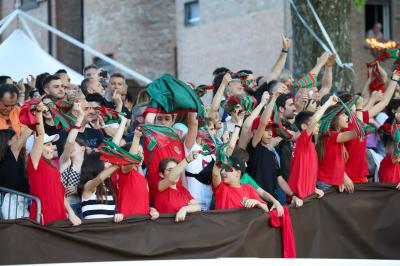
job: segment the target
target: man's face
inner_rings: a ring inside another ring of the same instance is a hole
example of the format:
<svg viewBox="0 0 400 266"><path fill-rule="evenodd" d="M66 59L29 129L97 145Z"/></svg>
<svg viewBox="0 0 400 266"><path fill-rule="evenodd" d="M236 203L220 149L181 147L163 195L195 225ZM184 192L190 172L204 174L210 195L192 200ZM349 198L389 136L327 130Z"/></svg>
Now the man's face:
<svg viewBox="0 0 400 266"><path fill-rule="evenodd" d="M218 112L216 112L214 116L212 118L213 123L215 126L215 130L217 130L221 129L222 125L222 123Z"/></svg>
<svg viewBox="0 0 400 266"><path fill-rule="evenodd" d="M249 88L253 90L255 90L257 87L257 83L255 78L253 74L249 74L246 79L246 83Z"/></svg>
<svg viewBox="0 0 400 266"><path fill-rule="evenodd" d="M80 88L76 85L71 84L71 86L66 88L65 87L65 92L68 100L74 100L78 98L80 93Z"/></svg>
<svg viewBox="0 0 400 266"><path fill-rule="evenodd" d="M293 119L295 116L296 108L294 102L292 98L288 99L287 99L285 103L285 107L283 113L282 113L284 118L289 119Z"/></svg>
<svg viewBox="0 0 400 266"><path fill-rule="evenodd" d="M59 76L62 82L62 85L64 86L64 90L66 88L69 88L71 85L71 80L68 74L64 73L60 74Z"/></svg>
<svg viewBox="0 0 400 266"><path fill-rule="evenodd" d="M16 93L12 94L8 92L6 92L3 96L3 97L0 101L0 114L4 116L8 116L13 108L14 108L17 104L18 97Z"/></svg>
<svg viewBox="0 0 400 266"><path fill-rule="evenodd" d="M84 73L84 77L87 78L91 78L98 79L98 70L94 68L91 68L87 69Z"/></svg>
<svg viewBox="0 0 400 266"><path fill-rule="evenodd" d="M65 90L62 82L59 78L59 80L52 80L44 89L45 93L59 100L59 99L63 99L65 96Z"/></svg>
<svg viewBox="0 0 400 266"><path fill-rule="evenodd" d="M5 82L5 84L13 85L11 84L13 84L13 80L9 78L7 78Z"/></svg>
<svg viewBox="0 0 400 266"><path fill-rule="evenodd" d="M87 117L87 121L93 123L95 123L98 119L99 111L98 111L101 106L100 107L100 103L94 102L86 102L85 106L85 110Z"/></svg>
<svg viewBox="0 0 400 266"><path fill-rule="evenodd" d="M110 91L111 95L113 95L114 91L120 92L124 87L125 83L125 80L123 78L119 77L112 77L110 80Z"/></svg>
<svg viewBox="0 0 400 266"><path fill-rule="evenodd" d="M124 84L124 87L121 89L117 91L121 96L122 102L125 102L126 101L127 93L127 88Z"/></svg>
<svg viewBox="0 0 400 266"><path fill-rule="evenodd" d="M156 118L155 124L158 125L166 126L168 127L172 127L174 123L174 119L173 115L169 114L158 114Z"/></svg>
<svg viewBox="0 0 400 266"><path fill-rule="evenodd" d="M243 87L242 86L242 82L241 84L240 80L232 80L228 85L227 95L226 96L228 97L237 95L244 94L246 93Z"/></svg>

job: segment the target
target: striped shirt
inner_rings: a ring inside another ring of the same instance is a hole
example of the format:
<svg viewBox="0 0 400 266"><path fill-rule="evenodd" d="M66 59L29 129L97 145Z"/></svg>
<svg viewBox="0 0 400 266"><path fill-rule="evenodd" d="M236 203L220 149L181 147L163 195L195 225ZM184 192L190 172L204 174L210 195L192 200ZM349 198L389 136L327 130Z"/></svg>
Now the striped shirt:
<svg viewBox="0 0 400 266"><path fill-rule="evenodd" d="M102 203L96 199L96 193L93 193L90 198L86 199L82 198L81 207L82 205L82 214L84 219L93 219L108 218L112 218L115 214L115 202L112 195L107 195L107 200Z"/></svg>

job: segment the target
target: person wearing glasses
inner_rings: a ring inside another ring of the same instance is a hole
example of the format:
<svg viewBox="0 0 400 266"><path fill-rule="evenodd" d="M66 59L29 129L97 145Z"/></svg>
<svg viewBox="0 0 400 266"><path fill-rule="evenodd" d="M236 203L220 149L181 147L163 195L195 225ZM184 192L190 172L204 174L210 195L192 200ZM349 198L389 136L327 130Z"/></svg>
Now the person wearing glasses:
<svg viewBox="0 0 400 266"><path fill-rule="evenodd" d="M19 92L17 86L12 84L2 84L0 87L0 129L11 129L17 134L15 135L20 135L24 125L20 123L19 116L20 108L17 103L18 103Z"/></svg>

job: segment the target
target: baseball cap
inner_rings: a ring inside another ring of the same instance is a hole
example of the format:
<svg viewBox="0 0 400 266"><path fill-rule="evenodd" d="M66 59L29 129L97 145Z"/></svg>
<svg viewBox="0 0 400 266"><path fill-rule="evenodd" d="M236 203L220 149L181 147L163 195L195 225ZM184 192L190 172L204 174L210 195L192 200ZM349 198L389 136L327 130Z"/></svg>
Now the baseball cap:
<svg viewBox="0 0 400 266"><path fill-rule="evenodd" d="M45 134L43 143L45 144L50 142L54 142L60 139L58 134L52 135L48 136L50 135ZM31 152L33 147L35 135L31 135L27 140L26 145L25 145L27 153L29 153Z"/></svg>
<svg viewBox="0 0 400 266"><path fill-rule="evenodd" d="M256 130L259 126L261 118L259 115L257 118L256 117L252 124L252 130ZM271 120L269 120L267 125L266 128L276 128L279 126Z"/></svg>
<svg viewBox="0 0 400 266"><path fill-rule="evenodd" d="M232 167L236 169L241 171L242 175L245 173L246 167L246 163L241 159L237 157L233 156L232 156L230 157L229 158L230 162Z"/></svg>

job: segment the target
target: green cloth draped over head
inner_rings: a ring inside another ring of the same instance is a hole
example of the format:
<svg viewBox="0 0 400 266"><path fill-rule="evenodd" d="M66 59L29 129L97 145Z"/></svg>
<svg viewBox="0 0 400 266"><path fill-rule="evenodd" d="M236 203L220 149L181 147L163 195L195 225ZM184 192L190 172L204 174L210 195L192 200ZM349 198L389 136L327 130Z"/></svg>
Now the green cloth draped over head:
<svg viewBox="0 0 400 266"><path fill-rule="evenodd" d="M148 86L147 91L151 98L147 112L164 113L173 113L186 112L190 111L193 112L197 112L198 119L204 119L205 113L203 104L201 100L194 90L189 87L186 83L175 78L169 74L163 74L161 77L155 80Z"/></svg>
<svg viewBox="0 0 400 266"><path fill-rule="evenodd" d="M230 96L225 103L224 107L225 111L229 113L235 109L237 105L240 105L245 112L246 115L248 115L253 111L257 104L257 100L253 97L245 94L242 94L238 95Z"/></svg>

